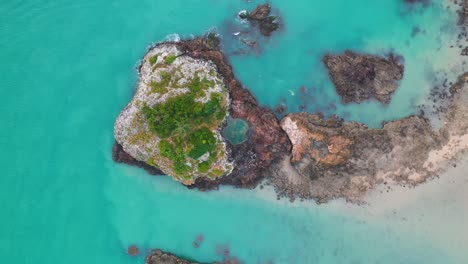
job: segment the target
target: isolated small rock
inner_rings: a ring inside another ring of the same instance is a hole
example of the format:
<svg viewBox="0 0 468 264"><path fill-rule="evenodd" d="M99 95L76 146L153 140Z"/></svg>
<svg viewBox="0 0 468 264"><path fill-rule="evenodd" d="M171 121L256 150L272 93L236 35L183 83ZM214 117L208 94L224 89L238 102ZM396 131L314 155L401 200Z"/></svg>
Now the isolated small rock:
<svg viewBox="0 0 468 264"><path fill-rule="evenodd" d="M389 103L392 95L398 87L400 81L403 77L404 67L401 61L401 57L393 54L391 54L386 58L378 56L359 54L351 51L347 51L339 55L328 54L324 56L323 60L338 93L341 96L344 103L354 102L359 103L370 98L374 98L385 104Z"/></svg>

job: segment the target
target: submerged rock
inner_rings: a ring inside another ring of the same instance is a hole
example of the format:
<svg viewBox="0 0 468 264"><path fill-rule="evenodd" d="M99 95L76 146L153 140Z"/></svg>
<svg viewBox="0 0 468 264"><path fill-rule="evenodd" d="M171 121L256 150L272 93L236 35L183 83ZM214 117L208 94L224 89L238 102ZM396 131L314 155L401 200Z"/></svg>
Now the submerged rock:
<svg viewBox="0 0 468 264"><path fill-rule="evenodd" d="M351 51L347 51L339 55L326 54L323 59L325 65L328 70L331 79L334 84L338 94L340 95L344 103L354 102L359 103L370 98L374 98L385 104L389 103L392 95L399 85L398 81L403 78L404 67L401 63L399 57L393 54L389 55L388 59L378 56L359 54Z"/></svg>
<svg viewBox="0 0 468 264"><path fill-rule="evenodd" d="M139 250L137 246L135 245L130 245L127 249L127 253L131 256L137 256L139 254Z"/></svg>
<svg viewBox="0 0 468 264"><path fill-rule="evenodd" d="M147 255L145 264L198 264L198 262L194 262L190 260L187 260L167 252L164 252L160 250L153 250ZM221 262L212 262L212 264L238 264L242 263L235 258L228 258Z"/></svg>
<svg viewBox="0 0 468 264"><path fill-rule="evenodd" d="M269 36L280 27L276 16L270 15L271 11L271 5L267 3L257 6L252 12L242 12L238 14L241 19L246 19L255 25L259 27L260 33L265 36Z"/></svg>
<svg viewBox="0 0 468 264"><path fill-rule="evenodd" d="M196 264L195 262L191 262L178 257L169 253L166 253L160 250L154 250L150 252L146 258L146 264Z"/></svg>

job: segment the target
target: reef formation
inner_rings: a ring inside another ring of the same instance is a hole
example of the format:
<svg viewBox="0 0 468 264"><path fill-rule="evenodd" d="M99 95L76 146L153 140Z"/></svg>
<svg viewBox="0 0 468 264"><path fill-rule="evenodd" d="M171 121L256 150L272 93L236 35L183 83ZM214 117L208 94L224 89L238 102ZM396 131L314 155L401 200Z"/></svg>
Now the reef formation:
<svg viewBox="0 0 468 264"><path fill-rule="evenodd" d="M337 92L341 97L343 103L355 102L359 103L370 98L374 98L386 105L389 103L392 95L398 87L398 81L403 78L404 68L402 61L402 57L391 53L385 58L380 56L359 54L351 51L346 51L342 54L337 55L331 54L324 55L323 61L335 86Z"/></svg>

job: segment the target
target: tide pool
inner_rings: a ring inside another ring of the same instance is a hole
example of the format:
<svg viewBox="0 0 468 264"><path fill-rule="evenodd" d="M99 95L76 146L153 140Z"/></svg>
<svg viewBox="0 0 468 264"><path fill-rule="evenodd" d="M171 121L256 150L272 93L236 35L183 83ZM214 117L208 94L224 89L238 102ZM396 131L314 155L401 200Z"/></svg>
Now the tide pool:
<svg viewBox="0 0 468 264"><path fill-rule="evenodd" d="M126 247L134 243L144 252L152 248L160 248L201 261L222 260L220 252L225 248L246 263L446 263L467 263L468 257L462 245L467 242L467 229L462 220L467 218L465 162L449 173L457 190L434 194L434 188L417 188L414 195L406 196L411 206L390 206L385 203L400 193L373 199L372 207L353 207L338 201L328 205L317 206L310 202L292 204L286 201L276 201L270 189L247 191L224 187L216 192L203 193L187 189L167 177L152 177L139 169L116 164L111 159L114 120L132 96L137 79L135 68L149 45L175 33L183 37L202 34L215 27L223 38L223 48L229 53L237 44L228 25L238 23L235 16L239 10L254 8L257 2L208 0L176 1L143 0L139 1L66 0L48 1L29 0L25 1L1 0L0 5L0 118L0 209L0 256L3 263L143 263L143 254L135 258L126 255ZM458 50L448 48L456 36L454 13L445 10L445 4L437 3L424 8L418 6L411 8L396 0L366 1L333 0L327 1L275 1L271 2L283 17L284 29L268 39L260 39L261 53L230 57L236 75L257 97L262 104L273 107L282 102L291 111L298 111L300 105L305 104L308 111L321 111L378 126L381 121L402 117L415 112L416 106L425 102L434 78L448 74L449 79L466 70L455 58ZM323 52L340 52L348 48L379 54L393 49L405 57L406 72L400 87L387 108L373 102L358 105L341 105L320 61ZM191 244L200 233L205 238L198 249ZM300 86L305 86L307 93L301 100ZM411 38L414 27L420 28L422 32ZM446 202L437 206L428 197ZM386 213L376 216L375 211L380 208Z"/></svg>

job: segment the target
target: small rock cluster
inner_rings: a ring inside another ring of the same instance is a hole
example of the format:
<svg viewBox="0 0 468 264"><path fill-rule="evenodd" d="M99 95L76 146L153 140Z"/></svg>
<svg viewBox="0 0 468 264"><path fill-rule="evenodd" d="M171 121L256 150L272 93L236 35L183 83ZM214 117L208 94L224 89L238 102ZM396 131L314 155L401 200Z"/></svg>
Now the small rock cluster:
<svg viewBox="0 0 468 264"><path fill-rule="evenodd" d="M271 15L271 5L267 3L257 6L252 12L242 12L239 14L239 18L248 20L259 28L261 34L268 37L275 31L279 28L279 23L276 16Z"/></svg>

